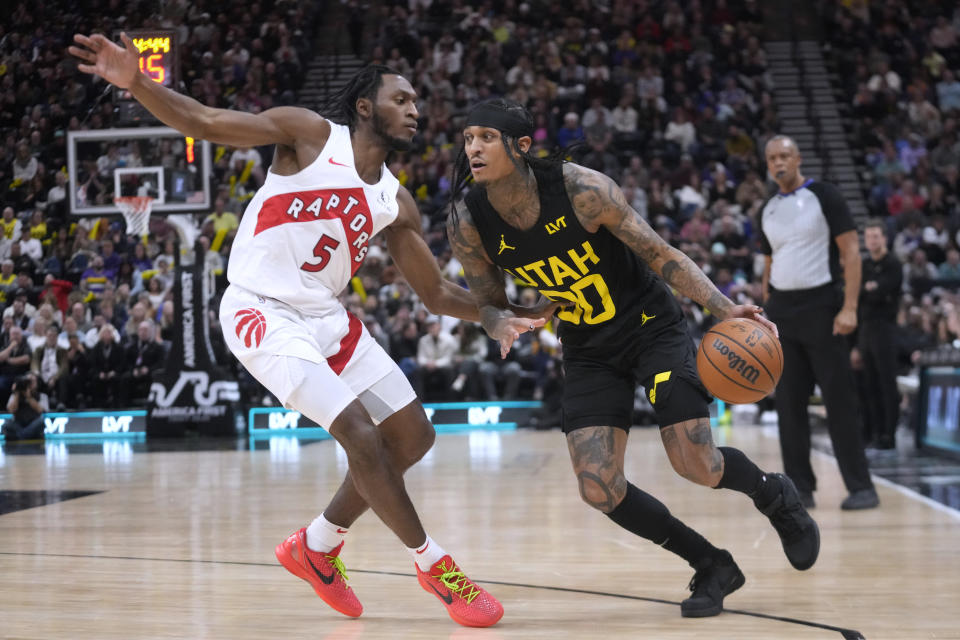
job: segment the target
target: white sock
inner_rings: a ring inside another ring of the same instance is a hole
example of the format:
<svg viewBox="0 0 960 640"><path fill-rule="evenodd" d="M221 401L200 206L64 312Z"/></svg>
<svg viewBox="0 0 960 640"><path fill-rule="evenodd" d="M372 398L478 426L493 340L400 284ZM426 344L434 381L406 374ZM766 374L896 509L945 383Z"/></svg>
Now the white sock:
<svg viewBox="0 0 960 640"><path fill-rule="evenodd" d="M420 547L414 548L406 548L421 571L428 572L432 566L447 554L441 547L427 535L426 541Z"/></svg>
<svg viewBox="0 0 960 640"><path fill-rule="evenodd" d="M326 552L332 550L342 542L348 529L334 524L330 522L321 514L308 526L306 531L307 545L310 549L320 552Z"/></svg>

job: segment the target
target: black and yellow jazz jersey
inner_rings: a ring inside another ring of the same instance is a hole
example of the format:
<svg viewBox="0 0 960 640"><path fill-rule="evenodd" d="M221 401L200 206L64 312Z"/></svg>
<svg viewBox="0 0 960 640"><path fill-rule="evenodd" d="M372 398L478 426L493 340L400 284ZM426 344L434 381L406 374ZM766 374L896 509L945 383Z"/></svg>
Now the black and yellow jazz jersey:
<svg viewBox="0 0 960 640"><path fill-rule="evenodd" d="M540 216L532 228L521 230L505 222L491 205L482 186L473 188L464 199L490 259L527 286L534 287L549 299L573 304L571 309L559 312L559 334L565 346L583 347L608 346L632 341L637 331L655 319L661 322L676 322L679 306L668 292L665 297L666 285L638 255L604 227L593 233L587 231L579 222L565 188L562 164L550 167L534 167L540 201Z"/></svg>

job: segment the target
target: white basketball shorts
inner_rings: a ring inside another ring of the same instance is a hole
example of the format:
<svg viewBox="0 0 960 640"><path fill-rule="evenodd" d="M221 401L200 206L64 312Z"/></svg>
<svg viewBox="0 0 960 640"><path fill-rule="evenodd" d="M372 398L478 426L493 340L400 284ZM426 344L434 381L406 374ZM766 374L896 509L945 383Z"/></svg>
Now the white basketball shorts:
<svg viewBox="0 0 960 640"><path fill-rule="evenodd" d="M288 408L298 411L326 429L348 404L359 399L377 424L416 399L416 395L403 373L357 318L338 305L327 315L320 317L305 316L282 302L256 294L232 284L224 292L220 307L220 321L227 345L244 367Z"/></svg>

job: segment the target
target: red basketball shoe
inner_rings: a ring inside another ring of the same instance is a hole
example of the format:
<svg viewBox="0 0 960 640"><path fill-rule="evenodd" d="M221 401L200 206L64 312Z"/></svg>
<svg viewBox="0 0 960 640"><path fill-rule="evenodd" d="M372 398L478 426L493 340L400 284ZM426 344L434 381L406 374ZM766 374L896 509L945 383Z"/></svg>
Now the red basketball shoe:
<svg viewBox="0 0 960 640"><path fill-rule="evenodd" d="M435 595L444 603L451 618L461 625L473 627L485 627L492 626L500 620L504 612L502 605L489 593L469 580L455 563L450 556L446 555L434 565L429 572L424 572L417 566L418 580L423 589Z"/></svg>
<svg viewBox="0 0 960 640"><path fill-rule="evenodd" d="M330 606L346 616L357 617L361 615L363 608L351 587L346 584L347 577L343 563L338 556L343 546L343 542L329 552L317 552L308 548L306 542L306 529L303 528L292 534L275 548L275 554L280 563L294 575L310 583L319 597Z"/></svg>

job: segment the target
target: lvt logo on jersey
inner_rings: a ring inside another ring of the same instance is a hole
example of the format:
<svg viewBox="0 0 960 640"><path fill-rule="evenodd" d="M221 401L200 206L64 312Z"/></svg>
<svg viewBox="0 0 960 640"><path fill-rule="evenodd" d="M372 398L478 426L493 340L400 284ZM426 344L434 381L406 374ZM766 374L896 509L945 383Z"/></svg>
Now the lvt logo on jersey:
<svg viewBox="0 0 960 640"><path fill-rule="evenodd" d="M561 216L552 223L546 223L545 228L550 235L551 235L557 232L562 228L566 228L565 216Z"/></svg>
<svg viewBox="0 0 960 640"><path fill-rule="evenodd" d="M258 310L253 308L240 309L235 313L234 318L236 322L235 331L237 336L244 344L248 348L258 348L265 334L267 325L266 320L262 313Z"/></svg>

